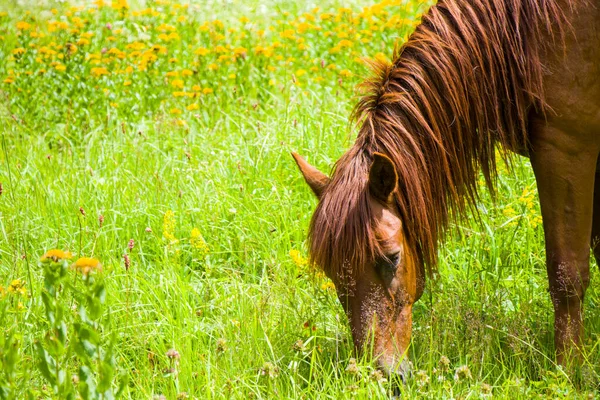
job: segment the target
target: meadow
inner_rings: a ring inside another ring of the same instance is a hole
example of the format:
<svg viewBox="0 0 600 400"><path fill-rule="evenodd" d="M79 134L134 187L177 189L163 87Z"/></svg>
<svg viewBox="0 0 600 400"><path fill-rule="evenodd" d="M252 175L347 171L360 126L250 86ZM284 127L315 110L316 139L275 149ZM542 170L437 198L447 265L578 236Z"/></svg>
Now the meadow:
<svg viewBox="0 0 600 400"><path fill-rule="evenodd" d="M354 354L348 324L331 282L307 262L305 236L316 202L289 153L295 150L326 172L352 142L356 130L348 118L357 99L356 85L369 75L366 59L387 59L408 36L432 1L402 0L323 0L317 3L280 0L199 0L186 4L167 0L70 2L48 0L0 3L0 399L77 398L89 399L352 398L388 398L392 384L365 358ZM440 268L414 309L413 340L409 354L414 367L413 377L401 389L400 398L569 398L594 399L600 390L600 276L595 260L585 303L586 330L583 366L573 375L554 364L553 317L546 276L542 226L534 177L527 159L514 156L509 165L500 164L495 200L482 186L478 217L455 223L440 251Z"/></svg>

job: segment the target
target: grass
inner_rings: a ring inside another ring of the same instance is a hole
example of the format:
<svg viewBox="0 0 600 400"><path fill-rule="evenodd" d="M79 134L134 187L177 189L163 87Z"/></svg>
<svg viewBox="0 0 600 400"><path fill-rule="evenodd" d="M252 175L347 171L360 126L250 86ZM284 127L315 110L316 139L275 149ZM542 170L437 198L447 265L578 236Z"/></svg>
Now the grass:
<svg viewBox="0 0 600 400"><path fill-rule="evenodd" d="M315 202L288 152L296 150L325 172L352 142L353 130L347 119L356 100L354 88L368 72L361 57L387 57L411 30L427 5L417 1L376 3L354 0L346 9L336 0L321 1L319 11L299 1L197 2L187 7L156 1L128 7L79 7L54 2L25 6L6 4L0 6L0 246L0 398L63 398L41 373L44 364L35 343L51 343L53 321L42 299L45 271L38 259L52 247L100 260L104 271L96 277L107 293L101 318L89 328L98 333L98 348L114 348L114 390L122 382L124 398L315 398L386 398L390 384L379 378L369 361L354 355L346 318L327 279L307 266L304 240ZM547 291L542 231L534 177L527 159L516 158L512 169L501 164L496 201L483 191L480 205L481 223L463 220L449 236L441 251L438 278L429 281L423 298L414 306L413 342L410 351L416 374L400 394L405 398L592 398L599 389L600 341L600 300L597 265L592 265L592 281L585 300L585 365L577 380L554 365L552 309ZM61 365L66 381L81 379L81 365L110 365L96 354L89 361L71 345L83 337L81 311L89 280L69 269L56 305L63 308L67 337Z"/></svg>

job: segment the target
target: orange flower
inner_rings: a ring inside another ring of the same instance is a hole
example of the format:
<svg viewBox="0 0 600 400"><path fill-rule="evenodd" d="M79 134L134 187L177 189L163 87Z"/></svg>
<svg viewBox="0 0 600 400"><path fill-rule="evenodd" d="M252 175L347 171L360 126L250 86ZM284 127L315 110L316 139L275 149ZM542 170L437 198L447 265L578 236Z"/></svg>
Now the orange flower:
<svg viewBox="0 0 600 400"><path fill-rule="evenodd" d="M45 263L52 262L57 263L61 261L71 259L73 254L67 251L63 251L58 249L53 249L48 251L40 258L40 262Z"/></svg>
<svg viewBox="0 0 600 400"><path fill-rule="evenodd" d="M71 267L81 272L82 274L87 276L91 272L97 271L102 272L102 266L100 262L96 258L80 257Z"/></svg>

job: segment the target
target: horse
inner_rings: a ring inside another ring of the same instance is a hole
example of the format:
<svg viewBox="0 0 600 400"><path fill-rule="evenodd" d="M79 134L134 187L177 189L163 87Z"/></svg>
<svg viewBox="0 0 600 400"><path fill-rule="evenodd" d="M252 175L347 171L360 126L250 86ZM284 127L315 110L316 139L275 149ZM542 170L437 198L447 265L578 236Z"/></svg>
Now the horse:
<svg viewBox="0 0 600 400"><path fill-rule="evenodd" d="M336 162L330 177L318 170L296 153L292 154L305 180L319 200L308 231L308 244L311 263L320 267L335 284L337 295L347 315L356 351L371 353L380 369L395 377L406 378L409 364L406 355L411 336L413 304L422 296L427 276L435 270L439 244L451 221L475 207L478 198L477 181L481 170L488 188L493 194L497 157L513 157L513 153L529 157L537 183L544 230L549 291L555 315L554 321L556 362L564 365L580 359L583 330L582 303L589 281L590 248L600 262L600 159L600 5L588 0L440 0L424 14L420 23L405 43L394 52L391 62L372 61L373 77L362 84L363 95L352 113L358 129L355 142Z"/></svg>

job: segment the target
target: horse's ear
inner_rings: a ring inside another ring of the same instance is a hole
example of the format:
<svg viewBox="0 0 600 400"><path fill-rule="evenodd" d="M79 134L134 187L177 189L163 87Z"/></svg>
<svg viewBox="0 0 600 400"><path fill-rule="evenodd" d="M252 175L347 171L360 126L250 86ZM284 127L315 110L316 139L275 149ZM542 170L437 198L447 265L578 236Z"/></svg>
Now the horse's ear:
<svg viewBox="0 0 600 400"><path fill-rule="evenodd" d="M375 152L373 155L373 162L370 168L369 175L369 187L371 195L383 202L387 203L391 200L391 196L396 187L398 179L397 173L394 165L390 159L384 154Z"/></svg>
<svg viewBox="0 0 600 400"><path fill-rule="evenodd" d="M326 187L330 180L328 176L321 172L311 165L304 159L301 156L294 152L291 153L299 168L305 180L309 186L318 198L320 198L322 194L325 187Z"/></svg>

